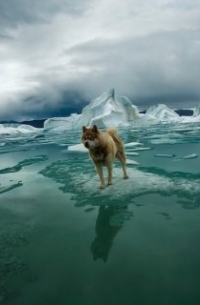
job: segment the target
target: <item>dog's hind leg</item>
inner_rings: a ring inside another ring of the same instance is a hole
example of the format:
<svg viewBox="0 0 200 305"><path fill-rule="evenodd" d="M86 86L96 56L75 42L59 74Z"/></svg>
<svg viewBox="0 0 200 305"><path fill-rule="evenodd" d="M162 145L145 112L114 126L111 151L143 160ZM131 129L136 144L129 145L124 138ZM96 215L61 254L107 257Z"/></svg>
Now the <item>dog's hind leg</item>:
<svg viewBox="0 0 200 305"><path fill-rule="evenodd" d="M126 157L124 151L119 151L121 152L117 152L116 158L119 160L122 166L123 173L124 179L125 179L129 178L127 173L126 164Z"/></svg>
<svg viewBox="0 0 200 305"><path fill-rule="evenodd" d="M101 165L95 165L97 173L98 173L100 179L100 183L99 188L101 188L101 189L105 187L105 185L103 173L103 169Z"/></svg>

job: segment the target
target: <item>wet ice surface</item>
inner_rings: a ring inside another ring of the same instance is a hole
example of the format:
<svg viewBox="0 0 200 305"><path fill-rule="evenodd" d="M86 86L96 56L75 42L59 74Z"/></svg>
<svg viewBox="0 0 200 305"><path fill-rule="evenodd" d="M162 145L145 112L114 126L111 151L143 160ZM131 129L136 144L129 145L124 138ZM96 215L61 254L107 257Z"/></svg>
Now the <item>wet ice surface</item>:
<svg viewBox="0 0 200 305"><path fill-rule="evenodd" d="M199 236L200 232L200 172L199 168L200 140L198 124L167 124L148 127L138 127L118 130L124 142L127 152L129 180L122 179L122 171L119 164L115 161L113 184L102 191L97 188L99 181L88 155L79 143L80 136L79 132L71 132L61 135L40 134L25 136L2 136L0 140L0 251L0 304L40 304L44 305L59 304L142 304L198 304L200 296L199 290L200 264L199 252L200 248Z"/></svg>

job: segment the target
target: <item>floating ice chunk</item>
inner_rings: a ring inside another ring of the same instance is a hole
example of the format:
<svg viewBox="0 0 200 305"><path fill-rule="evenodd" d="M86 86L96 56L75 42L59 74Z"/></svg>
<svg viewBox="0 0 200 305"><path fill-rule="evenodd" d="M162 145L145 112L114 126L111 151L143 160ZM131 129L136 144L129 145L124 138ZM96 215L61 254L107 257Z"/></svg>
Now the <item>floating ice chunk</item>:
<svg viewBox="0 0 200 305"><path fill-rule="evenodd" d="M179 142L178 139L175 139L165 138L163 139L156 139L150 140L150 143L153 144L177 144Z"/></svg>
<svg viewBox="0 0 200 305"><path fill-rule="evenodd" d="M135 152L126 152L126 155L133 156L139 156L139 153Z"/></svg>
<svg viewBox="0 0 200 305"><path fill-rule="evenodd" d="M88 151L84 146L83 144L74 144L76 145L72 145L68 147L68 151L73 152L88 152ZM136 152L127 152L126 155L140 155ZM135 163L129 163L132 164L136 164L137 162Z"/></svg>
<svg viewBox="0 0 200 305"><path fill-rule="evenodd" d="M32 126L28 125L20 124L0 124L0 135L15 135L26 134L37 133L41 131L43 129L36 128Z"/></svg>
<svg viewBox="0 0 200 305"><path fill-rule="evenodd" d="M183 159L193 159L198 157L199 156L195 153L188 155L183 157Z"/></svg>
<svg viewBox="0 0 200 305"><path fill-rule="evenodd" d="M169 139L169 133L166 133L166 130L165 133L161 133L148 136L147 138L151 140L160 140L160 139L162 140ZM170 138L179 138L183 137L183 135L177 132L172 132L170 129ZM179 130L177 131L184 130L182 129L176 129L176 127L174 127L175 131L176 131ZM185 127L184 129L185 130Z"/></svg>
<svg viewBox="0 0 200 305"><path fill-rule="evenodd" d="M138 165L140 164L136 161L128 159L126 159L126 164L129 165Z"/></svg>
<svg viewBox="0 0 200 305"><path fill-rule="evenodd" d="M175 154L155 154L155 157L159 157L168 158L172 158L176 156Z"/></svg>
<svg viewBox="0 0 200 305"><path fill-rule="evenodd" d="M72 145L68 147L68 151L73 152L88 152L88 151L84 146L83 144L74 144L76 145Z"/></svg>
<svg viewBox="0 0 200 305"><path fill-rule="evenodd" d="M142 143L136 142L132 142L124 144L124 147L128 148L129 147L133 147L141 145L144 145Z"/></svg>
<svg viewBox="0 0 200 305"><path fill-rule="evenodd" d="M193 116L184 116L180 117L180 123L195 123L200 122L200 115L196 115L195 117L195 112Z"/></svg>
<svg viewBox="0 0 200 305"><path fill-rule="evenodd" d="M65 143L61 144L63 143L59 144L59 146L64 147L68 146L68 144L63 144Z"/></svg>
<svg viewBox="0 0 200 305"><path fill-rule="evenodd" d="M150 147L137 147L133 149L135 150L133 151L145 151L153 149Z"/></svg>

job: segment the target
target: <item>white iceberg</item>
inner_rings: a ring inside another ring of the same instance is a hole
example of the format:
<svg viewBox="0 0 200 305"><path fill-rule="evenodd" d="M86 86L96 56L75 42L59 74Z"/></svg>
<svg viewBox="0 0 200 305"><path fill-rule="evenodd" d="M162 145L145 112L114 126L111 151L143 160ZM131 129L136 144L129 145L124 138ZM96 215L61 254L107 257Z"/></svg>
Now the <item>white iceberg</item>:
<svg viewBox="0 0 200 305"><path fill-rule="evenodd" d="M157 120L158 124L159 122L170 123L174 122L179 123L195 123L200 122L200 104L195 108L193 112L193 115L189 116L179 116L179 114L175 112L175 111L164 104L155 104L157 105L150 106L147 110L143 117L145 121L149 122L151 117L152 120ZM193 110L193 109L189 109L192 110Z"/></svg>
<svg viewBox="0 0 200 305"><path fill-rule="evenodd" d="M44 130L47 131L55 132L74 129L79 129L83 126L91 126L94 124L98 125L99 128L104 128L110 126L127 126L141 118L137 107L133 105L127 97L115 95L114 89L111 89L95 99L88 105L83 109L82 114L72 114L71 116L64 118L51 118L45 121L44 126Z"/></svg>
<svg viewBox="0 0 200 305"><path fill-rule="evenodd" d="M77 128L77 124L79 120L81 115L73 113L68 117L56 117L47 119L44 123L44 131L53 132L63 132L67 130L72 130Z"/></svg>
<svg viewBox="0 0 200 305"><path fill-rule="evenodd" d="M74 113L67 117L56 117L47 119L44 124L44 131L57 133L66 131L67 130L80 130L84 126L91 126L95 124L100 128L104 128L113 126L116 127L136 125L147 125L156 124L161 122L166 123L176 122L181 123L187 123L200 122L200 104L194 111L194 116L180 116L173 110L164 104L157 104L148 108L145 114L139 113L137 106L133 105L127 97L116 95L114 89L111 89L100 96L94 99L83 109L81 114Z"/></svg>
<svg viewBox="0 0 200 305"><path fill-rule="evenodd" d="M160 120L160 121L175 122L176 122L180 120L180 116L173 110L164 104L158 104L149 107L146 112L146 116L148 116L156 118Z"/></svg>
<svg viewBox="0 0 200 305"><path fill-rule="evenodd" d="M199 116L200 119L200 103L194 110L193 116L195 117Z"/></svg>

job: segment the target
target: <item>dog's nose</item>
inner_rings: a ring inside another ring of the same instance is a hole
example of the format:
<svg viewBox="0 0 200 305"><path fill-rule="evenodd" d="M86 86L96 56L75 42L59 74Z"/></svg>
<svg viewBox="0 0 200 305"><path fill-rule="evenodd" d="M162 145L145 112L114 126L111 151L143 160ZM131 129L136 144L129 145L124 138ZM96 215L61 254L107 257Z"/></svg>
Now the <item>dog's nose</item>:
<svg viewBox="0 0 200 305"><path fill-rule="evenodd" d="M84 144L86 148L89 148L89 142L87 140Z"/></svg>

